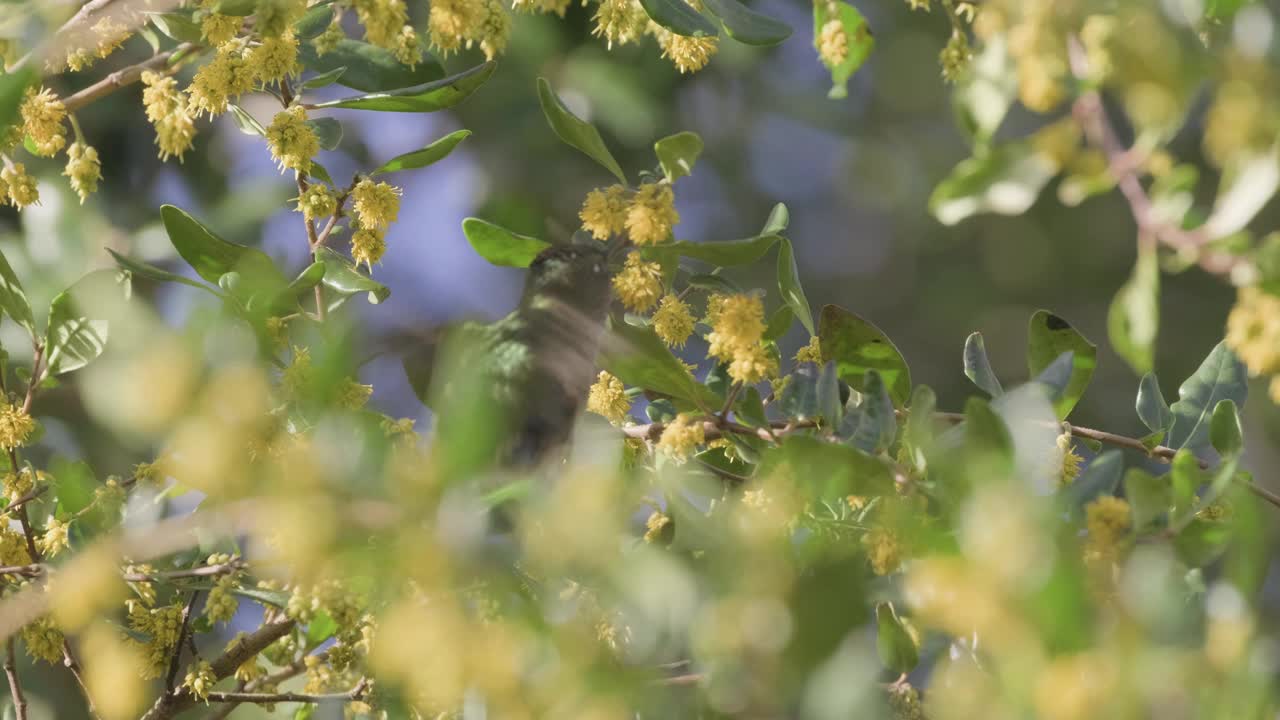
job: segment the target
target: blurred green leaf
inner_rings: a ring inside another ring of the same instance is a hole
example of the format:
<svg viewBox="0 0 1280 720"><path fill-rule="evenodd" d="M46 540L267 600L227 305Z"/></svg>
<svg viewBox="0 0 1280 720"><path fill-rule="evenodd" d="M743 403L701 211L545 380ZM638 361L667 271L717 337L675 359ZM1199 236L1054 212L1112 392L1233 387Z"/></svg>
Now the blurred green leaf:
<svg viewBox="0 0 1280 720"><path fill-rule="evenodd" d="M328 247L319 247L316 252L317 259L324 264L325 269L322 281L324 285L342 296L347 296L366 291L369 304L379 304L391 295L389 288L364 274L347 259Z"/></svg>
<svg viewBox="0 0 1280 720"><path fill-rule="evenodd" d="M912 389L909 367L896 347L878 327L846 310L834 305L827 305L821 310L818 332L823 361L835 360L840 378L853 387L861 387L865 385L868 372L873 370L879 373L896 407L904 407Z"/></svg>
<svg viewBox="0 0 1280 720"><path fill-rule="evenodd" d="M315 614L311 621L307 623L306 636L308 644L312 646L319 645L334 635L339 628L338 624L329 613L322 610Z"/></svg>
<svg viewBox="0 0 1280 720"><path fill-rule="evenodd" d="M650 19L662 27L678 35L694 37L714 36L718 34L715 25L684 0L640 0L641 5Z"/></svg>
<svg viewBox="0 0 1280 720"><path fill-rule="evenodd" d="M1173 537L1173 544L1179 558L1188 566L1194 568L1203 567L1217 560L1226 550L1232 538L1232 526L1227 522L1197 518L1192 520Z"/></svg>
<svg viewBox="0 0 1280 720"><path fill-rule="evenodd" d="M988 212L1004 215L1019 215L1031 208L1042 189L1057 172L1057 166L1052 160L1037 152L1027 143L1011 143L995 147L980 156L969 158L958 164L948 177L937 185L929 200L929 210L943 225L953 225L973 215Z"/></svg>
<svg viewBox="0 0 1280 720"><path fill-rule="evenodd" d="M1111 342L1117 353L1138 373L1147 373L1153 369L1155 344L1159 327L1160 272L1155 247L1145 247L1140 251L1131 277L1115 296L1108 313L1108 329Z"/></svg>
<svg viewBox="0 0 1280 720"><path fill-rule="evenodd" d="M93 471L89 464L83 461L72 461L59 457L55 457L49 467L52 483L53 497L57 498L56 516L64 521L89 506L93 501L95 489L98 484Z"/></svg>
<svg viewBox="0 0 1280 720"><path fill-rule="evenodd" d="M390 51L362 42L344 38L331 50L322 56L318 54L311 43L305 42L299 45L299 58L306 69L319 73L326 73L341 68L345 68L337 83L356 90L373 93L401 88L415 87L444 78L444 70L438 62L428 54L412 69L401 64Z"/></svg>
<svg viewBox="0 0 1280 720"><path fill-rule="evenodd" d="M200 43L204 40L201 29L191 18L190 13L173 12L153 13L146 13L147 17L160 32L177 42L192 43Z"/></svg>
<svg viewBox="0 0 1280 720"><path fill-rule="evenodd" d="M315 104L314 108L340 108L387 112L404 112L423 113L434 112L452 107L464 101L490 77L496 67L494 63L488 62L455 75L419 85L371 93L364 95L338 99ZM350 74L350 68L339 81L345 84L345 80Z"/></svg>
<svg viewBox="0 0 1280 720"><path fill-rule="evenodd" d="M1003 394L1003 389L990 364L982 335L978 332L973 332L966 340L963 356L964 371L966 376L978 387L993 397Z"/></svg>
<svg viewBox="0 0 1280 720"><path fill-rule="evenodd" d="M813 4L814 38L821 37L823 25L833 20L841 22L847 39L847 54L844 60L837 65L829 67L833 85L827 96L835 100L847 97L847 82L863 64L873 49L875 42L866 20L857 8L845 2L837 3L817 3ZM828 13L831 7L835 8L834 16Z"/></svg>
<svg viewBox="0 0 1280 720"><path fill-rule="evenodd" d="M22 327L27 330L33 341L36 337L36 331L32 311L24 289L4 254L0 252L0 308Z"/></svg>
<svg viewBox="0 0 1280 720"><path fill-rule="evenodd" d="M319 142L322 150L333 150L337 148L343 136L343 129L341 123L333 118L326 117L309 120L305 123L311 127Z"/></svg>
<svg viewBox="0 0 1280 720"><path fill-rule="evenodd" d="M695 133L686 131L660 139L654 145L655 152L667 181L675 182L678 178L692 174L693 168L703 149L703 140Z"/></svg>
<svg viewBox="0 0 1280 720"><path fill-rule="evenodd" d="M1068 385L1054 404L1059 417L1065 419L1077 403L1089 384L1096 366L1097 348L1062 318L1045 310L1034 313L1029 323L1028 364L1032 377L1039 375L1065 352L1073 352L1073 368Z"/></svg>
<svg viewBox="0 0 1280 720"><path fill-rule="evenodd" d="M1188 378L1179 388L1179 400L1169 408L1174 418L1167 437L1167 444L1174 449L1187 449L1197 453L1208 447L1211 416L1215 407L1223 399L1233 400L1237 407L1243 406L1247 392L1247 376L1244 366L1223 341L1216 345L1193 375Z"/></svg>
<svg viewBox="0 0 1280 720"><path fill-rule="evenodd" d="M742 291L740 286L723 276L714 274L701 273L689 276L686 282L689 287L698 288L714 292L725 293L737 293Z"/></svg>
<svg viewBox="0 0 1280 720"><path fill-rule="evenodd" d="M163 282L174 282L183 284L210 292L216 296L220 296L219 292L213 287L170 272L154 266L127 257L107 247L107 252L112 255L119 267L136 275Z"/></svg>
<svg viewBox="0 0 1280 720"><path fill-rule="evenodd" d="M817 401L819 414L823 419L825 427L841 427L843 405L840 396L840 389L834 362L827 362L822 366L817 385Z"/></svg>
<svg viewBox="0 0 1280 720"><path fill-rule="evenodd" d="M1141 531L1168 512L1172 503L1172 493L1169 477L1157 477L1139 468L1130 468L1125 474L1123 480L1125 496L1130 505L1132 513L1132 526L1137 531Z"/></svg>
<svg viewBox="0 0 1280 720"><path fill-rule="evenodd" d="M790 240L780 236L777 260L777 268L779 288L783 299L810 334L814 334L816 330L810 308L800 283L798 269L796 265Z"/></svg>
<svg viewBox="0 0 1280 720"><path fill-rule="evenodd" d="M794 320L794 313L789 306L784 304L777 309L769 318L763 338L766 341L776 341L783 337L789 330Z"/></svg>
<svg viewBox="0 0 1280 720"><path fill-rule="evenodd" d="M783 438L781 445L767 453L765 470L772 470L780 461L788 464L806 496L815 501L844 502L849 495L877 497L895 493L892 470L884 461L851 446L826 442L807 435L790 435Z"/></svg>
<svg viewBox="0 0 1280 720"><path fill-rule="evenodd" d="M977 397L970 397L966 403L964 410L965 421L962 425L967 469L983 475L987 474L991 468L996 468L996 476L1003 476L1012 471L1013 466L1014 448L1012 436L1003 419L995 412L987 401Z"/></svg>
<svg viewBox="0 0 1280 720"><path fill-rule="evenodd" d="M548 242L535 238L518 234L492 223L476 218L465 218L462 224L464 234L471 245L479 255L494 265L512 267L528 267L541 252L552 245Z"/></svg>
<svg viewBox="0 0 1280 720"><path fill-rule="evenodd" d="M1210 422L1210 441L1215 450L1223 457L1236 457L1243 451L1243 433L1236 404L1231 399L1223 399L1215 405Z"/></svg>
<svg viewBox="0 0 1280 720"><path fill-rule="evenodd" d="M301 83L302 89L315 89L328 86L338 81L345 72L347 67L343 66L316 75Z"/></svg>
<svg viewBox="0 0 1280 720"><path fill-rule="evenodd" d="M90 272L69 288L55 296L51 303L45 343L46 361L49 374L56 375L79 369L95 359L104 351L108 335L108 322L102 315L103 308L108 306L112 295L126 300L131 294L130 276L127 272L111 269Z"/></svg>
<svg viewBox="0 0 1280 720"><path fill-rule="evenodd" d="M765 224L760 233L760 236L776 235L785 231L789 224L789 211L785 204L781 203L776 203L767 218Z"/></svg>
<svg viewBox="0 0 1280 720"><path fill-rule="evenodd" d="M631 386L635 386L670 396L707 412L718 410L724 399L698 382L651 329L634 327L623 323L616 323L611 327L620 342L614 347L605 349L602 354L601 367Z"/></svg>
<svg viewBox="0 0 1280 720"><path fill-rule="evenodd" d="M927 385L919 384L913 389L909 404L910 411L904 429L904 442L917 451L922 451L926 452L931 449L934 443L935 414L937 405L936 393Z"/></svg>
<svg viewBox="0 0 1280 720"><path fill-rule="evenodd" d="M1120 483L1124 469L1123 452L1117 449L1112 449L1092 459L1079 476L1063 489L1061 495L1067 511L1074 517L1082 517L1084 506L1102 496L1114 495Z"/></svg>
<svg viewBox="0 0 1280 720"><path fill-rule="evenodd" d="M1148 372L1141 379L1136 400L1136 410L1139 417L1149 430L1162 433L1167 432L1173 422L1173 415L1162 394L1157 377L1154 373Z"/></svg>
<svg viewBox="0 0 1280 720"><path fill-rule="evenodd" d="M1224 170L1212 212L1203 229L1210 238L1224 238L1245 228L1271 199L1280 187L1280 146L1274 146L1266 150L1256 151L1233 159Z"/></svg>
<svg viewBox="0 0 1280 720"><path fill-rule="evenodd" d="M786 40L793 32L791 27L785 23L772 17L756 12L736 0L704 0L708 9L719 18L729 36L735 40L749 45L768 46L776 45Z"/></svg>
<svg viewBox="0 0 1280 720"><path fill-rule="evenodd" d="M778 408L786 418L805 421L817 418L820 412L818 398L818 381L821 371L814 363L803 363L795 369L779 397Z"/></svg>
<svg viewBox="0 0 1280 720"><path fill-rule="evenodd" d="M560 99L552 90L548 82L542 77L537 80L539 99L544 115L555 134L565 143L579 150L611 172L623 184L627 183L626 176L604 143L599 133L594 126L580 119L567 109Z"/></svg>
<svg viewBox="0 0 1280 720"><path fill-rule="evenodd" d="M1205 477L1194 454L1184 449L1177 452L1172 461L1169 476L1171 494L1170 527L1180 527L1192 514L1195 507L1197 490L1205 481Z"/></svg>
<svg viewBox="0 0 1280 720"><path fill-rule="evenodd" d="M1016 68L1008 52L1004 34L996 34L985 41L982 48L969 64L962 77L958 80L952 94L953 102L959 126L967 132L974 146L986 146L1001 124L1017 95L1018 87Z"/></svg>
<svg viewBox="0 0 1280 720"><path fill-rule="evenodd" d="M232 117L241 132L248 135L259 136L265 137L266 133L266 129L258 120L236 103L228 103L228 107L231 112Z"/></svg>
<svg viewBox="0 0 1280 720"><path fill-rule="evenodd" d="M868 370L861 404L847 410L844 421L840 426L840 434L852 446L872 454L877 454L890 446L895 438L897 430L896 416L892 399L880 374L874 370Z"/></svg>
<svg viewBox="0 0 1280 720"><path fill-rule="evenodd" d="M679 241L670 244L670 247L680 255L723 267L751 264L767 253L770 248L782 238L776 235L764 235L740 240L703 242Z"/></svg>
<svg viewBox="0 0 1280 720"><path fill-rule="evenodd" d="M400 155L385 163L377 169L373 171L370 175L422 168L438 162L448 156L461 142L472 134L470 130L462 129L449 134L421 149Z"/></svg>
<svg viewBox="0 0 1280 720"><path fill-rule="evenodd" d="M160 208L163 223L172 244L185 261L206 281L217 283L222 276L234 271L244 275L252 290L272 291L287 286L287 281L269 256L260 250L228 241L220 237L186 212L172 205L165 205Z"/></svg>
<svg viewBox="0 0 1280 720"><path fill-rule="evenodd" d="M877 637L877 650L880 661L885 668L901 675L911 672L919 664L919 650L917 638L912 634L898 616L892 604L887 602L881 602L876 605Z"/></svg>

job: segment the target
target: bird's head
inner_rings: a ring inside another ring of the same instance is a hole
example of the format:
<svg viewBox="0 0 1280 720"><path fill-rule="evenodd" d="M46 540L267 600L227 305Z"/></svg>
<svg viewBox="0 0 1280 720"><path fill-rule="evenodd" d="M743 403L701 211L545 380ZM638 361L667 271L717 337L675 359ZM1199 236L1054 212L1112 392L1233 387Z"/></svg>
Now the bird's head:
<svg viewBox="0 0 1280 720"><path fill-rule="evenodd" d="M611 247L597 242L592 244L573 244L554 246L541 252L530 265L524 293L525 301L537 296L553 298L579 308L608 307L611 274Z"/></svg>

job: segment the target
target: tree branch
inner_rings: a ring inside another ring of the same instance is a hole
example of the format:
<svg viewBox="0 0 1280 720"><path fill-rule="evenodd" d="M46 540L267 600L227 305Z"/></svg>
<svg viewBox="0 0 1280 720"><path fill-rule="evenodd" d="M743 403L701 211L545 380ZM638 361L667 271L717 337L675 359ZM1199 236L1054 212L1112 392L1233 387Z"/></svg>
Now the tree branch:
<svg viewBox="0 0 1280 720"><path fill-rule="evenodd" d="M145 61L114 71L101 80L69 96L62 101L68 113L74 112L105 96L139 81L145 71L163 66L174 56L199 47L192 43L183 43L173 49L156 55Z"/></svg>
<svg viewBox="0 0 1280 720"><path fill-rule="evenodd" d="M178 671L181 664L181 659L192 612L199 595L199 591L193 591L182 611L179 630L165 679L166 695L172 696L175 692L175 684Z"/></svg>
<svg viewBox="0 0 1280 720"><path fill-rule="evenodd" d="M369 684L368 679L361 679L352 689L342 693L311 694L287 692L279 693L223 692L209 692L206 698L208 702L227 703L245 703L268 704L284 702L318 703L323 702L348 702L360 700L368 690Z"/></svg>
<svg viewBox="0 0 1280 720"><path fill-rule="evenodd" d="M9 638L6 643L6 654L4 662L4 670L7 677L12 699L14 703L16 720L27 720L27 702L17 673L14 638Z"/></svg>

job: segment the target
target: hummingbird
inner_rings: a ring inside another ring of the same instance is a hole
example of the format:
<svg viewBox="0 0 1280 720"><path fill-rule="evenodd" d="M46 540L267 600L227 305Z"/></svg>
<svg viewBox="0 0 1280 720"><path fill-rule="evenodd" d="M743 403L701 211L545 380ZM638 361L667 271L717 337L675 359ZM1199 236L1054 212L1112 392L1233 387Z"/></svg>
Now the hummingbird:
<svg viewBox="0 0 1280 720"><path fill-rule="evenodd" d="M447 332L437 348L432 342L407 356L403 365L416 392L436 413L436 445L457 458L460 472L472 472L486 468L529 468L548 460L564 448L595 376L595 360L605 335L610 305L612 266L624 244L618 241L576 241L545 249L530 263L519 305L505 317L491 324L465 323Z"/></svg>

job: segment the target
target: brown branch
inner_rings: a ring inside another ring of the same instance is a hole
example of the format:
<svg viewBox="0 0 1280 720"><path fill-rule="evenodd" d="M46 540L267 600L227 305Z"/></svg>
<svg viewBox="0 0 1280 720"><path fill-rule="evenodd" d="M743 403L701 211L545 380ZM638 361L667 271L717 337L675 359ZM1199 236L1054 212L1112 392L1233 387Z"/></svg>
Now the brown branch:
<svg viewBox="0 0 1280 720"><path fill-rule="evenodd" d="M352 689L342 693L310 694L289 692L275 693L229 692L209 692L205 700L210 702L225 703L244 703L267 704L286 702L317 703L324 702L349 702L361 700L368 690L369 684L368 679L361 679Z"/></svg>
<svg viewBox="0 0 1280 720"><path fill-rule="evenodd" d="M1245 261L1225 253L1206 251L1205 246L1212 238L1201 228L1188 231L1175 224L1159 221L1154 215L1152 202L1141 183L1133 150L1124 148L1108 116L1100 94L1096 89L1087 89L1074 102L1072 110L1090 143L1102 151L1107 160L1108 170L1128 204L1132 215L1138 227L1138 242L1145 247L1158 241L1178 251L1194 254L1198 263L1206 272L1228 278L1233 270ZM1083 83L1089 83L1090 70L1085 49L1077 38L1071 37L1068 44L1068 53L1072 74Z"/></svg>
<svg viewBox="0 0 1280 720"><path fill-rule="evenodd" d="M99 719L99 715L81 671L81 667L70 644L70 639L64 635L62 643L63 663L76 681L86 702L88 714L95 720Z"/></svg>
<svg viewBox="0 0 1280 720"><path fill-rule="evenodd" d="M7 677L11 694L14 704L16 720L27 720L27 702L17 673L15 651L15 638L9 638L6 643L6 653L4 663L4 670Z"/></svg>
<svg viewBox="0 0 1280 720"><path fill-rule="evenodd" d="M183 570L149 573L122 573L123 579L128 582L161 582L171 580L220 576L240 571L246 567L246 563L242 560L237 559L230 562Z"/></svg>
<svg viewBox="0 0 1280 720"><path fill-rule="evenodd" d="M296 624L293 620L279 619L267 622L256 631L237 642L222 655L210 663L215 679L220 680L233 674L239 666L291 631ZM197 700L188 692L181 690L175 693L162 695L140 720L169 720L194 705Z"/></svg>
<svg viewBox="0 0 1280 720"><path fill-rule="evenodd" d="M142 62L114 71L101 80L65 98L63 104L68 112L74 112L97 100L138 81L145 71L163 66L174 56L199 47L192 43L184 43L171 50L160 53Z"/></svg>
<svg viewBox="0 0 1280 720"><path fill-rule="evenodd" d="M175 693L175 682L180 665L187 633L190 623L190 618L199 596L199 590L192 592L187 603L184 607L181 616L179 631L170 661L165 680L166 695L171 696Z"/></svg>

